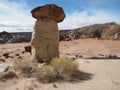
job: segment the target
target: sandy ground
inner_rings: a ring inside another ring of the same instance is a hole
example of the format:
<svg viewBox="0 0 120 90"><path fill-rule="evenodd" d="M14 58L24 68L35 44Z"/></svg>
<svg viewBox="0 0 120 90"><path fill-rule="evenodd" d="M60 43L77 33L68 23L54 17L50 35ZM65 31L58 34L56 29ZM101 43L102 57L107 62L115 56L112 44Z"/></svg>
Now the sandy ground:
<svg viewBox="0 0 120 90"><path fill-rule="evenodd" d="M90 59L78 58L77 61L79 64L79 68L82 73L83 71L82 75L83 79L75 82L65 82L46 84L42 84L36 81L32 78L24 78L8 80L5 82L0 82L0 90L120 90L120 69L119 71L120 65L120 59ZM89 39L85 40L78 40L66 42L60 42L60 51L61 55L69 55L67 56L81 55L85 57L87 57L94 56L99 57L101 54L105 56L110 55L117 55L119 58L120 54L120 41L101 40L92 40ZM2 54L6 52L10 52L10 56L12 56L15 58L19 58L16 54L16 53L21 55L20 56L24 59L25 58L27 58L31 55L28 53L22 53L24 50L24 46L28 45L28 43L25 43L21 44L10 44L0 45L0 52L1 58L3 58ZM15 59L11 58L7 58L9 59L6 59L6 63L13 63L11 62ZM53 86L55 85L56 87Z"/></svg>
<svg viewBox="0 0 120 90"><path fill-rule="evenodd" d="M100 40L94 39L96 40L90 39L86 39L82 40L80 39L78 40L70 41L66 42L62 41L60 44L60 50L61 54L76 55L76 54L78 55L82 55L87 57L90 56L100 56L100 54L105 55L103 56L114 55L120 56L120 41L104 40Z"/></svg>

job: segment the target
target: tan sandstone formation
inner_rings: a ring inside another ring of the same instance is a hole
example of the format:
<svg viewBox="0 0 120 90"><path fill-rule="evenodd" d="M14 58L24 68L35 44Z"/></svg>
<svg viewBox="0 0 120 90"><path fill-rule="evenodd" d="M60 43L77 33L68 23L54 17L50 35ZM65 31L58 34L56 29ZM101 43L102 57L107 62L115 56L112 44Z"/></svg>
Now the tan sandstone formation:
<svg viewBox="0 0 120 90"><path fill-rule="evenodd" d="M49 5L41 6L36 8L31 11L32 15L37 21L35 23L34 30L32 34L31 47L32 45L32 53L31 60L33 61L35 60L39 62L43 62L51 60L54 57L58 57L59 55L59 34L58 27L57 23L62 22L65 17L65 16L64 12L62 8L57 6L54 4L47 4Z"/></svg>

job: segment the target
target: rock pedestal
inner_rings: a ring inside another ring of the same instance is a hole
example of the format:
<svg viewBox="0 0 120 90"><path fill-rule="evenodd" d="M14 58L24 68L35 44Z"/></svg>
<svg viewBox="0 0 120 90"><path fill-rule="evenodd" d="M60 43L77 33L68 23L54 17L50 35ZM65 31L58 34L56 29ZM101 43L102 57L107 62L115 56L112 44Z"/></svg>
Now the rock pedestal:
<svg viewBox="0 0 120 90"><path fill-rule="evenodd" d="M41 6L36 8L31 11L32 15L37 21L35 23L34 30L32 34L32 38L31 42L32 52L31 60L33 61L36 60L38 62L46 62L50 60L54 57L58 57L59 55L59 34L58 27L57 23L62 22L65 17L65 16L64 12L62 8L57 6L53 4L48 4L50 5Z"/></svg>

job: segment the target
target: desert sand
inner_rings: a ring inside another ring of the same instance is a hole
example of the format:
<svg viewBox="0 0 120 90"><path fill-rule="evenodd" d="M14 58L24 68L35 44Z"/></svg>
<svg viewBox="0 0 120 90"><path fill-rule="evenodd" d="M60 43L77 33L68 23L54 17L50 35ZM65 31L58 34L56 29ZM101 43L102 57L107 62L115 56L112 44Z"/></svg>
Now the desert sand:
<svg viewBox="0 0 120 90"><path fill-rule="evenodd" d="M60 52L61 56L74 57L77 55L79 55L83 57L81 58L77 58L76 60L79 64L79 70L80 68L82 78L79 80L72 82L58 82L47 84L43 84L38 82L32 78L25 78L11 79L4 82L2 81L0 81L0 90L120 90L120 69L119 71L120 65L120 60L119 58L115 59L107 58L100 59L102 58L96 59L87 59L85 58L96 57L106 57L110 55L115 55L118 57L120 57L120 41L104 40L99 40L95 39L95 40L90 39L82 40L78 39L80 40L68 41L64 41L60 42ZM13 63L14 59L17 59L22 57L24 59L29 59L30 55L30 53L23 53L24 49L24 46L29 45L29 43L20 43L16 44L6 44L0 45L0 58L4 58L2 55L7 52L11 57L7 59L5 59L5 62L0 62L1 63Z"/></svg>

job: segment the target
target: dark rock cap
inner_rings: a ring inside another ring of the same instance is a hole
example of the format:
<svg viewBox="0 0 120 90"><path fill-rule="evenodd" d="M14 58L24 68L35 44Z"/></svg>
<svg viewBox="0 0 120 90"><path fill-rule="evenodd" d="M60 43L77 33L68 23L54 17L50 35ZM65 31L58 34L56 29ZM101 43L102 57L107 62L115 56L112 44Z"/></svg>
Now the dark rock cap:
<svg viewBox="0 0 120 90"><path fill-rule="evenodd" d="M56 6L58 5L52 4L48 4L44 6L41 6L37 7L31 11L32 15L35 19L39 19L39 18L43 19L44 18L48 18L54 20L59 23L60 22L62 22L63 21L65 17L65 12L64 14L63 8Z"/></svg>

